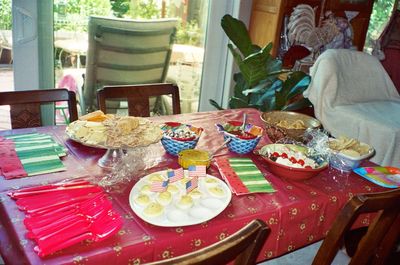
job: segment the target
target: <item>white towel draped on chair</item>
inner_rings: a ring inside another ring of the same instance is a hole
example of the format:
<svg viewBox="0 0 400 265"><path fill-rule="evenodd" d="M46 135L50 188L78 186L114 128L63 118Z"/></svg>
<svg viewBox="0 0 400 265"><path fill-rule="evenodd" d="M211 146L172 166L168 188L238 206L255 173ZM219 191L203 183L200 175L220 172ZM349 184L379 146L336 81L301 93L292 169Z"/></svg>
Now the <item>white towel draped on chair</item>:
<svg viewBox="0 0 400 265"><path fill-rule="evenodd" d="M358 139L373 146L377 152L371 160L379 165L400 167L400 97L393 83L379 61L374 57L363 52L341 49L332 49L325 52L319 57L310 71L312 82L304 94L314 105L315 115L321 122L326 130L336 137L344 135Z"/></svg>

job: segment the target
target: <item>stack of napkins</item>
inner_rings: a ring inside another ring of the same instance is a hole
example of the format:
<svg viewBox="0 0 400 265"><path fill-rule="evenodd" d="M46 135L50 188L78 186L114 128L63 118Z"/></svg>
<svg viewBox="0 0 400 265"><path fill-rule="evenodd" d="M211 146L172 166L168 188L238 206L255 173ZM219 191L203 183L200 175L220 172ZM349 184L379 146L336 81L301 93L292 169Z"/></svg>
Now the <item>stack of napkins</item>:
<svg viewBox="0 0 400 265"><path fill-rule="evenodd" d="M54 140L51 135L39 133L33 133L29 134L11 135L8 136L0 137L0 174L6 179L18 178L23 177L66 170L66 169L59 157L66 156L66 149Z"/></svg>
<svg viewBox="0 0 400 265"><path fill-rule="evenodd" d="M269 181L265 179L264 175L262 173L253 162L250 158L216 158L216 163L221 175L230 187L231 191L237 195L252 193L265 193L276 192L272 186Z"/></svg>

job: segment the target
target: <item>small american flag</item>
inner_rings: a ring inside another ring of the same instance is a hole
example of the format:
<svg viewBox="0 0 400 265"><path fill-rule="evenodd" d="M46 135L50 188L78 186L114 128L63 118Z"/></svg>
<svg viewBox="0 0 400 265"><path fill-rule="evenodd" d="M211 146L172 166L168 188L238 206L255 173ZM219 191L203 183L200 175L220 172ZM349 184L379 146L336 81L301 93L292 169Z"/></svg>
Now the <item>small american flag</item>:
<svg viewBox="0 0 400 265"><path fill-rule="evenodd" d="M192 191L194 189L198 187L198 179L197 177L193 177L192 179L186 182L186 193L188 193Z"/></svg>
<svg viewBox="0 0 400 265"><path fill-rule="evenodd" d="M154 192L162 192L166 191L168 186L169 180L164 180L166 181L158 182L153 182L151 185L151 186L150 190Z"/></svg>
<svg viewBox="0 0 400 265"><path fill-rule="evenodd" d="M206 166L202 165L200 166L189 166L188 169L189 177L205 177L206 175Z"/></svg>
<svg viewBox="0 0 400 265"><path fill-rule="evenodd" d="M167 173L168 179L170 183L176 182L177 181L183 178L184 174L183 168L179 168L174 170L169 170Z"/></svg>

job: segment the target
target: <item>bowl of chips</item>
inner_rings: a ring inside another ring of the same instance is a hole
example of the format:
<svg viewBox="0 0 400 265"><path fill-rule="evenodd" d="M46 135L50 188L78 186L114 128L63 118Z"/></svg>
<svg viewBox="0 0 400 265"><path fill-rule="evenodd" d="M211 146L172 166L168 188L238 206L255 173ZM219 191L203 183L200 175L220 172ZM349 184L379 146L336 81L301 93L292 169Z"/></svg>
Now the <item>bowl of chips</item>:
<svg viewBox="0 0 400 265"><path fill-rule="evenodd" d="M310 116L304 114L288 111L269 111L261 114L261 118L264 122L266 127L266 132L270 140L274 143L286 137L291 138L295 140L301 141L303 137L304 133L307 129L317 129L321 127L321 123L316 119Z"/></svg>
<svg viewBox="0 0 400 265"><path fill-rule="evenodd" d="M263 133L263 129L261 127L246 123L243 127L243 121L229 121L224 124L216 124L217 128L224 136L224 141L226 141L228 149L232 152L240 154L245 154L251 152L256 146L260 140Z"/></svg>
<svg viewBox="0 0 400 265"><path fill-rule="evenodd" d="M177 156L183 150L190 149L194 149L196 146L203 130L202 128L192 126L192 125L175 122L167 122L161 126L163 133L163 137L161 138L161 142L166 152L172 155Z"/></svg>
<svg viewBox="0 0 400 265"><path fill-rule="evenodd" d="M269 169L273 174L282 178L298 181L308 179L315 176L327 168L328 162L320 157L314 157L310 156L307 147L291 144L269 144L264 146L259 150L257 152L264 160L267 164Z"/></svg>
<svg viewBox="0 0 400 265"><path fill-rule="evenodd" d="M330 166L339 170L347 172L359 167L360 163L369 158L374 154L374 148L367 144L361 142L356 139L344 136L340 136L338 139L333 138L329 139L328 145L331 153L329 160Z"/></svg>

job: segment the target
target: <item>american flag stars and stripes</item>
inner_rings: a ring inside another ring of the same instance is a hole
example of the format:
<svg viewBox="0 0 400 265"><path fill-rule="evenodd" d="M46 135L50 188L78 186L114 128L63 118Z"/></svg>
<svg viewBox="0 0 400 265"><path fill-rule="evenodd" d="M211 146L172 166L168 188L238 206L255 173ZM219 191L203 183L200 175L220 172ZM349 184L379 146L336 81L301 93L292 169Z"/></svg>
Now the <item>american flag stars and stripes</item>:
<svg viewBox="0 0 400 265"><path fill-rule="evenodd" d="M198 187L198 179L197 177L193 177L192 179L186 182L186 193L188 193L192 191L194 189Z"/></svg>
<svg viewBox="0 0 400 265"><path fill-rule="evenodd" d="M157 182L153 182L151 185L151 186L150 190L154 192L162 192L166 191L169 183L169 180L165 180L165 181L158 182L157 180Z"/></svg>
<svg viewBox="0 0 400 265"><path fill-rule="evenodd" d="M184 174L184 172L183 168L177 168L179 169L172 170L168 170L167 174L169 182L172 183L177 181L183 178Z"/></svg>
<svg viewBox="0 0 400 265"><path fill-rule="evenodd" d="M188 167L188 171L189 177L205 177L206 175L206 166L202 165L198 166L190 166Z"/></svg>

